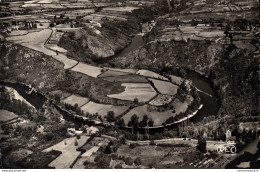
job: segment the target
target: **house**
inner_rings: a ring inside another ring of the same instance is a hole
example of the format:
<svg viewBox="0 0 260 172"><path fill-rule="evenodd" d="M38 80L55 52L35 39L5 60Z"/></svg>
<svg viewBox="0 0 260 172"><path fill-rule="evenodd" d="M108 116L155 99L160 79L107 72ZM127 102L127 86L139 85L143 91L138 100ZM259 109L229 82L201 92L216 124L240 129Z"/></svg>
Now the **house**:
<svg viewBox="0 0 260 172"><path fill-rule="evenodd" d="M86 128L86 134L89 135L97 134L99 131L99 129L95 127L91 126L92 127Z"/></svg>

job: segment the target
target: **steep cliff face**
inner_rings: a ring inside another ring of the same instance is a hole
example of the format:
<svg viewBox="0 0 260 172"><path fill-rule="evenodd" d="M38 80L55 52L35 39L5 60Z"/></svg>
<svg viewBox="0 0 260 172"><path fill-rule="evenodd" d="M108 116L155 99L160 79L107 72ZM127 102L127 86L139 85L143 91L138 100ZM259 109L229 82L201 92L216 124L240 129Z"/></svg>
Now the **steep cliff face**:
<svg viewBox="0 0 260 172"><path fill-rule="evenodd" d="M80 30L75 33L68 33L64 34L64 35L60 41L59 45L69 51L67 55L76 60L86 62L90 62L97 59L112 56L129 44L131 40L131 35L138 32L140 26L133 24L135 25L130 25L126 22L113 21L105 21L102 25L102 27L90 28L87 27Z"/></svg>
<svg viewBox="0 0 260 172"><path fill-rule="evenodd" d="M63 69L63 64L55 60L51 57L39 52L27 48L19 45L15 45L10 43L1 43L0 46L1 53L0 56L0 80L23 83L27 85L32 85L36 90L41 92L46 95L50 92L56 90L60 90L68 92L72 94L78 94L84 97L88 97L97 102L111 103L112 101L107 95L112 94L116 94L124 91L124 87L121 86L120 83L115 83L99 79L100 78L93 78L83 74ZM122 100L117 102L113 101L114 103L124 103Z"/></svg>

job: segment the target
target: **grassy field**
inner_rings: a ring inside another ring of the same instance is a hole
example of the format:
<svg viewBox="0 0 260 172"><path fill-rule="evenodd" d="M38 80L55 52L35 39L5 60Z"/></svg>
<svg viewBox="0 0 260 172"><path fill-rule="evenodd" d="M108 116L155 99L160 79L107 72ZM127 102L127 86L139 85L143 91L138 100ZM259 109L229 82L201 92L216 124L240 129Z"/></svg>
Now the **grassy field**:
<svg viewBox="0 0 260 172"><path fill-rule="evenodd" d="M145 77L132 74L128 75L123 75L117 76L107 77L103 77L102 79L112 82L130 83L147 83L148 81Z"/></svg>
<svg viewBox="0 0 260 172"><path fill-rule="evenodd" d="M177 93L178 86L173 84L172 83L159 80L153 79L148 79L154 83L154 85L156 88L161 94L174 95Z"/></svg>
<svg viewBox="0 0 260 172"><path fill-rule="evenodd" d="M72 94L72 95L68 97L61 101L64 103L65 103L69 104L73 106L76 104L78 104L78 106L81 106L87 103L88 101L89 103L89 99L87 98Z"/></svg>
<svg viewBox="0 0 260 172"><path fill-rule="evenodd" d="M181 102L177 99L174 100L172 104L173 105L175 109L175 113L171 113L173 112L170 110L160 112L156 110L158 108L151 106L147 105L139 106L131 110L123 116L126 126L134 113L135 114L139 117L139 120L140 122L145 114L151 119L154 121L154 126L161 126L169 117L178 115L179 113L184 112L187 110L189 104L193 98L192 97L188 97L187 99L188 100L183 103Z"/></svg>
<svg viewBox="0 0 260 172"><path fill-rule="evenodd" d="M128 100L133 101L136 97L141 102L145 102L149 100L155 96L157 94L150 84L142 83L123 83L122 86L126 87L124 92L119 94L116 94L108 95L108 97L124 100Z"/></svg>
<svg viewBox="0 0 260 172"><path fill-rule="evenodd" d="M180 85L182 81L182 78L177 76L171 75L170 74L171 82L175 84Z"/></svg>
<svg viewBox="0 0 260 172"><path fill-rule="evenodd" d="M75 146L74 142L75 142L76 137L73 137L67 138L63 141L55 145L44 150L43 152L48 152L52 150L57 150L62 152L62 154L48 165L57 169L66 169L70 168L70 166L74 161L80 154L80 152L78 151L76 151L76 149L86 143L86 141L90 138L87 136L81 136L80 140L79 138L78 140L77 138L78 146ZM66 143L65 145L65 141L66 139Z"/></svg>
<svg viewBox="0 0 260 172"><path fill-rule="evenodd" d="M93 66L83 63L80 63L73 68L71 70L82 73L95 78L102 73L101 70L101 68Z"/></svg>
<svg viewBox="0 0 260 172"><path fill-rule="evenodd" d="M148 77L160 79L169 81L168 80L168 78L166 78L163 76L151 71L147 70L138 70L136 74L137 74Z"/></svg>
<svg viewBox="0 0 260 172"><path fill-rule="evenodd" d="M187 147L181 148L183 147L176 147L176 148L173 146L164 147L151 145L141 146L137 146L133 149L129 148L129 146L127 145L123 145L118 149L117 154L119 156L124 156L129 157L133 159L140 157L142 161L142 165L148 166L151 164L155 165L156 164L164 165L168 162L167 161L170 163L174 163L179 161L183 161L183 158L180 153L183 152L187 151ZM178 148L178 152L177 150Z"/></svg>
<svg viewBox="0 0 260 172"><path fill-rule="evenodd" d="M150 102L149 103L150 105L157 106L162 106L162 105L170 103L173 97L169 95L162 95L160 94Z"/></svg>
<svg viewBox="0 0 260 172"><path fill-rule="evenodd" d="M103 117L106 116L109 111L113 111L115 114L115 116L121 115L124 112L130 107L126 106L116 106L103 104L99 104L91 101L90 102L80 108L85 112L88 112L92 114L96 114L97 113Z"/></svg>
<svg viewBox="0 0 260 172"><path fill-rule="evenodd" d="M17 115L12 112L10 112L6 110L0 110L0 122L3 122L11 120L18 117L18 115Z"/></svg>
<svg viewBox="0 0 260 172"><path fill-rule="evenodd" d="M13 42L17 44L20 44L24 46L37 51L42 52L47 55L51 56L57 60L61 62L65 65L64 67L65 69L69 68L73 66L77 63L76 61L68 58L64 55L62 54L56 55L56 52L51 50L47 49L44 45L47 39L48 39L52 32L50 29L45 29L38 32L33 32L29 33L26 35L18 36L14 36L6 38L9 41Z"/></svg>

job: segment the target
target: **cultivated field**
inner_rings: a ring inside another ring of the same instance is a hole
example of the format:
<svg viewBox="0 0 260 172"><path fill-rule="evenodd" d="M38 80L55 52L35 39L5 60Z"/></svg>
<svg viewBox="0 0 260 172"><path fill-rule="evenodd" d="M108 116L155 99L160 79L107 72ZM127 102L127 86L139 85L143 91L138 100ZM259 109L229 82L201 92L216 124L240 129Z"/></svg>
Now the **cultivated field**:
<svg viewBox="0 0 260 172"><path fill-rule="evenodd" d="M44 150L43 152L48 152L52 150L57 150L62 152L62 154L48 165L51 167L55 167L57 169L66 169L70 168L70 166L74 161L80 154L80 152L75 150L79 147L80 147L86 143L86 141L90 138L87 136L81 136L80 140L79 138L78 140L77 138L78 146L75 146L75 141L76 137L73 137L67 138L59 143L55 145ZM66 139L66 143L65 145L65 141Z"/></svg>
<svg viewBox="0 0 260 172"><path fill-rule="evenodd" d="M123 72L128 73L132 73L134 74L139 70L135 69L126 69L114 68L110 68L106 67L103 69L108 69L114 71Z"/></svg>
<svg viewBox="0 0 260 172"><path fill-rule="evenodd" d="M55 59L61 62L65 65L64 68L66 69L76 65L77 62L74 60L68 58L64 55L62 54L56 55L56 52L53 51L46 48L45 47L44 45L47 39L48 39L52 32L50 29L45 29L38 32L33 32L26 34L28 35L16 36L8 37L7 40L13 42L17 44L20 44L24 46L35 50L43 53L47 55L51 56Z"/></svg>
<svg viewBox="0 0 260 172"><path fill-rule="evenodd" d="M112 82L130 83L147 83L148 81L145 77L133 74L129 74L131 75L124 75L109 77L103 77L102 79Z"/></svg>
<svg viewBox="0 0 260 172"><path fill-rule="evenodd" d="M150 79L149 77L149 80L153 82L155 87L156 87L156 88L161 94L174 95L177 93L178 86L173 84L170 82L163 81L154 79Z"/></svg>
<svg viewBox="0 0 260 172"><path fill-rule="evenodd" d="M0 110L0 122L3 122L11 120L18 117L18 115L17 115L12 112L10 112L6 110Z"/></svg>
<svg viewBox="0 0 260 172"><path fill-rule="evenodd" d="M73 68L71 70L82 73L95 78L99 75L101 74L101 68L99 67L92 66L84 63L80 63Z"/></svg>
<svg viewBox="0 0 260 172"><path fill-rule="evenodd" d="M147 70L138 70L136 74L137 74L148 77L160 79L169 81L167 80L169 79L165 77L154 72Z"/></svg>
<svg viewBox="0 0 260 172"><path fill-rule="evenodd" d="M124 92L120 93L121 94L116 94L108 95L108 97L124 100L128 100L133 101L136 97L140 102L144 102L148 101L152 98L157 94L155 90L154 90L150 84L142 83L123 83L122 86L126 87Z"/></svg>
<svg viewBox="0 0 260 172"><path fill-rule="evenodd" d="M167 104L168 104L172 101L173 97L174 96L166 95L162 95L160 94L150 102L149 103L150 105L157 106L161 106Z"/></svg>
<svg viewBox="0 0 260 172"><path fill-rule="evenodd" d="M116 116L120 115L124 112L130 107L126 106L116 106L110 105L100 104L90 101L90 102L81 107L81 108L84 112L88 112L92 114L96 114L97 113L103 117L106 116L109 111L113 111L115 115Z"/></svg>
<svg viewBox="0 0 260 172"><path fill-rule="evenodd" d="M178 85L180 85L182 82L182 78L177 76L171 75L170 74L171 82Z"/></svg>
<svg viewBox="0 0 260 172"><path fill-rule="evenodd" d="M87 98L72 94L72 95L68 97L61 101L64 103L71 104L69 105L75 106L73 105L78 104L79 107L87 103L88 101L89 103L89 99Z"/></svg>
<svg viewBox="0 0 260 172"><path fill-rule="evenodd" d="M188 106L188 104L190 104L193 99L192 97L188 96L186 101L182 103L177 99L174 100L172 104L174 106L175 112L174 114L172 111L173 110L162 111L158 111L156 107L150 105L146 105L135 107L137 108L132 109L127 113L123 116L126 126L127 125L133 115L136 114L139 118L139 120L140 122L145 114L151 119L154 121L154 126L161 126L169 117L178 115L179 113L184 112L187 110Z"/></svg>

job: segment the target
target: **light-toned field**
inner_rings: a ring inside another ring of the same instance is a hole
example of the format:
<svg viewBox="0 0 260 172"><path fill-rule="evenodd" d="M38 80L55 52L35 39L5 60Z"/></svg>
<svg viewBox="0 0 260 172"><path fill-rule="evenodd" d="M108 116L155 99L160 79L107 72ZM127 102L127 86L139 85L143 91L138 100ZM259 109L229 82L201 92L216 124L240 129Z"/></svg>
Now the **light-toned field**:
<svg viewBox="0 0 260 172"><path fill-rule="evenodd" d="M54 167L57 169L66 169L70 168L70 166L74 161L80 154L80 152L75 150L79 147L80 147L85 144L89 138L90 137L82 135L80 139L77 139L78 145L79 146L75 146L75 141L76 137L74 137L66 138L66 139L55 145L44 150L43 152L48 152L52 150L57 150L62 152L62 154L49 164L50 167ZM65 140L67 144L65 146Z"/></svg>
<svg viewBox="0 0 260 172"><path fill-rule="evenodd" d="M102 79L112 82L130 83L148 83L148 81L145 77L133 74L130 74L128 75L113 76L111 77L103 77Z"/></svg>
<svg viewBox="0 0 260 172"><path fill-rule="evenodd" d="M60 47L56 44L46 44L46 47L54 51L58 50L56 51L63 53L67 53L67 50L61 47Z"/></svg>
<svg viewBox="0 0 260 172"><path fill-rule="evenodd" d="M87 98L72 94L72 95L68 97L61 101L64 103L71 104L69 105L75 106L73 105L78 104L79 107L87 103L88 101L89 103L89 99Z"/></svg>
<svg viewBox="0 0 260 172"><path fill-rule="evenodd" d="M136 9L139 9L139 7L107 7L102 9L105 11L108 11L106 10L113 11L119 11L126 12L124 11L131 12Z"/></svg>
<svg viewBox="0 0 260 172"><path fill-rule="evenodd" d="M115 98L123 100L128 100L133 101L137 97L139 102L144 102L148 101L152 98L157 94L156 92L150 84L144 83L123 83L122 86L126 87L124 92L123 92L119 94L114 94L108 95L108 97Z"/></svg>
<svg viewBox="0 0 260 172"><path fill-rule="evenodd" d="M148 77L160 79L169 81L167 80L169 79L165 77L154 72L147 70L138 70L136 74L137 74Z"/></svg>
<svg viewBox="0 0 260 172"><path fill-rule="evenodd" d="M11 120L18 117L18 115L17 115L12 112L5 110L0 110L0 122L3 122Z"/></svg>
<svg viewBox="0 0 260 172"><path fill-rule="evenodd" d="M126 69L114 68L104 67L104 69L109 69L113 71L124 72L129 73L133 73L133 74L137 72L139 70L137 69Z"/></svg>
<svg viewBox="0 0 260 172"><path fill-rule="evenodd" d="M80 62L80 63L73 68L71 70L82 73L95 78L99 75L101 74L101 69L102 68L93 66L83 63Z"/></svg>
<svg viewBox="0 0 260 172"><path fill-rule="evenodd" d="M42 31L29 33L27 35L17 36L8 37L7 40L13 42L17 44L20 44L24 46L35 50L43 53L47 55L51 56L57 60L65 65L64 68L66 69L71 67L77 64L78 63L74 60L68 58L64 55L63 54L55 55L57 54L53 51L46 48L45 47L44 45L47 39L48 39L52 32L50 29L43 29Z"/></svg>
<svg viewBox="0 0 260 172"><path fill-rule="evenodd" d="M178 86L173 84L174 83L158 80L154 79L150 79L149 77L149 80L153 82L155 87L156 87L156 88L161 94L174 95L177 93Z"/></svg>
<svg viewBox="0 0 260 172"><path fill-rule="evenodd" d="M225 36L224 31L218 30L215 30L211 31L203 31L197 34L199 36L208 38L209 36L209 38L212 37L210 38L215 37L224 37Z"/></svg>
<svg viewBox="0 0 260 172"><path fill-rule="evenodd" d="M151 105L156 106L160 106L170 103L172 99L172 96L168 95L162 95L160 94L150 102L148 103Z"/></svg>
<svg viewBox="0 0 260 172"><path fill-rule="evenodd" d="M103 104L99 104L91 101L90 102L81 107L81 108L84 112L88 112L92 114L93 114L97 113L103 117L106 116L109 111L113 111L115 115L116 116L120 115L124 112L130 107L126 106L116 106Z"/></svg>
<svg viewBox="0 0 260 172"><path fill-rule="evenodd" d="M102 77L100 78L105 77L118 76L127 75L130 73L115 71L111 70L107 70L109 71L106 71L99 75L99 77Z"/></svg>
<svg viewBox="0 0 260 172"><path fill-rule="evenodd" d="M171 81L173 83L179 85L182 83L182 78L174 75L170 75Z"/></svg>

